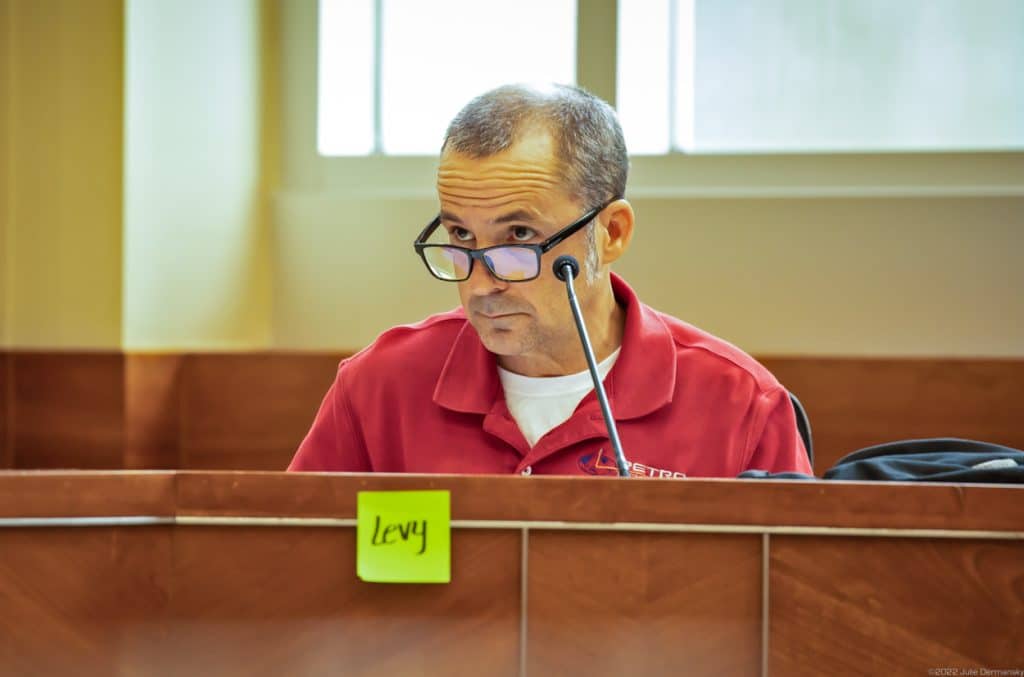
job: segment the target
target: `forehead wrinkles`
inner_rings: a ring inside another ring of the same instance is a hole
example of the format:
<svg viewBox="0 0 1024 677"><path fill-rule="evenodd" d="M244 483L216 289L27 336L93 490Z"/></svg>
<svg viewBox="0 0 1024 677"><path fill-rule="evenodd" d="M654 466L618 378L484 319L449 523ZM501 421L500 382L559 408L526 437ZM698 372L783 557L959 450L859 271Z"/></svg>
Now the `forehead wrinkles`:
<svg viewBox="0 0 1024 677"><path fill-rule="evenodd" d="M437 182L438 192L443 199L458 203L482 206L495 206L532 196L536 197L556 191L560 185L560 179L549 171L527 167L517 163L499 163L490 162L474 168L443 166L439 169Z"/></svg>

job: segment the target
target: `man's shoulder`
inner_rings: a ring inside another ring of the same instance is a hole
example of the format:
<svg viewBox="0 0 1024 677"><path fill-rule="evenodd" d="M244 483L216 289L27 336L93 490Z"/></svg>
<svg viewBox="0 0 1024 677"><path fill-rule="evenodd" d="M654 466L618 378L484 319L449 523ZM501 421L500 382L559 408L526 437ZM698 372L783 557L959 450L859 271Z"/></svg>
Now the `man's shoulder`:
<svg viewBox="0 0 1024 677"><path fill-rule="evenodd" d="M362 352L370 354L379 352L406 351L414 351L425 348L433 348L440 344L450 344L464 327L467 322L464 311L459 307L448 311L432 315L416 323L396 326L385 331L369 346Z"/></svg>
<svg viewBox="0 0 1024 677"><path fill-rule="evenodd" d="M465 315L460 307L443 313L432 315L416 323L396 326L384 331L368 346L341 363L340 369L363 376L384 376L388 374L404 374L412 376L425 370L436 374L443 365L454 342L467 323Z"/></svg>
<svg viewBox="0 0 1024 677"><path fill-rule="evenodd" d="M666 326L676 346L677 360L684 362L689 369L698 366L710 372L733 378L750 379L762 393L780 387L777 378L755 359L746 352L729 342L678 318L652 309Z"/></svg>

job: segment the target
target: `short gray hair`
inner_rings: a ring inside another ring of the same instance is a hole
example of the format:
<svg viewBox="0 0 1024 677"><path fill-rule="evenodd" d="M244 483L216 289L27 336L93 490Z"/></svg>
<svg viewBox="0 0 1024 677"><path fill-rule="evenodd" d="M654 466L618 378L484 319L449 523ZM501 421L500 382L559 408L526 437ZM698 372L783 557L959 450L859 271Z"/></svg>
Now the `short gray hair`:
<svg viewBox="0 0 1024 677"><path fill-rule="evenodd" d="M557 84L544 89L522 85L506 85L477 96L458 113L449 125L441 151L449 150L476 158L490 157L512 147L525 129L536 123L546 127L555 143L559 170L567 193L589 210L615 198L624 197L629 165L623 134L615 112L609 104L579 87Z"/></svg>

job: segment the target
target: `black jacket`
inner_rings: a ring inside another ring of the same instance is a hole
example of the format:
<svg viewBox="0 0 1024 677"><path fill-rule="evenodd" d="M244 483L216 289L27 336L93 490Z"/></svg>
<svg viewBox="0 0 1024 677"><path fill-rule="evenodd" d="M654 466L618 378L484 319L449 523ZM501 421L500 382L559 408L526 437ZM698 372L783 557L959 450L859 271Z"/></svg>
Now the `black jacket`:
<svg viewBox="0 0 1024 677"><path fill-rule="evenodd" d="M824 479L863 480L1005 483L1024 483L1024 451L990 443L954 438L931 438L892 442L861 449L842 458L824 474Z"/></svg>

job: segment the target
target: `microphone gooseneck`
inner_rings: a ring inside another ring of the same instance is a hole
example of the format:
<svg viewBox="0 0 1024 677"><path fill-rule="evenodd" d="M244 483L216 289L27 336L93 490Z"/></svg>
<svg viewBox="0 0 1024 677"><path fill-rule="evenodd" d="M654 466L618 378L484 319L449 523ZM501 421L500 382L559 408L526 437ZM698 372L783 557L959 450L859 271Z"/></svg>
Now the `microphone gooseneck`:
<svg viewBox="0 0 1024 677"><path fill-rule="evenodd" d="M553 272L558 279L565 282L570 305L599 403L610 440L614 450L616 466L620 477L629 477L628 465L622 448L617 429L607 398L587 331L573 285L574 278L579 275L580 269L578 261L573 256L563 255L556 259L553 266Z"/></svg>

